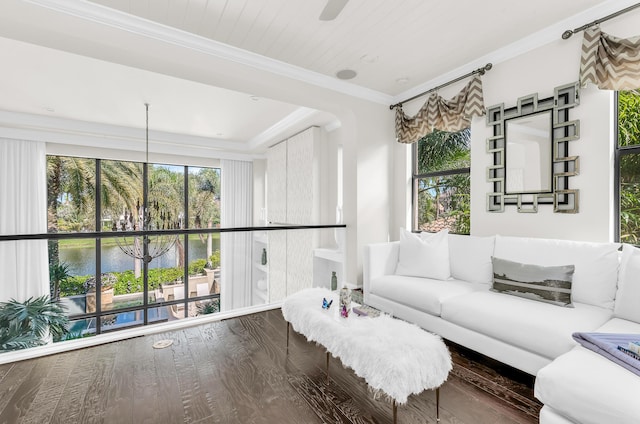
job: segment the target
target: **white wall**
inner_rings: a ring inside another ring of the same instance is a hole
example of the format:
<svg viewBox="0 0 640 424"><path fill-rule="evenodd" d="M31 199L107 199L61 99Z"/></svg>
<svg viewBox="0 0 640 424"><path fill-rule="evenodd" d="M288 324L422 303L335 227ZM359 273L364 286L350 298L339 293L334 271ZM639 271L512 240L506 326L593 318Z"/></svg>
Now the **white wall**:
<svg viewBox="0 0 640 424"><path fill-rule="evenodd" d="M254 208L253 221L253 226L260 226L265 225L263 221L264 217L263 212L266 206L266 186L267 182L266 167L266 159L253 159L253 176L254 180L253 191L253 204Z"/></svg>
<svg viewBox="0 0 640 424"><path fill-rule="evenodd" d="M580 105L570 111L570 119L580 119L580 139L570 142L568 155L578 155L580 159L580 175L569 178L569 188L580 190L579 213L575 214L553 213L553 205L539 205L538 213L518 213L516 206L505 206L505 211L501 213L486 212L486 193L492 190L492 184L486 181L486 169L492 162L492 156L486 153L486 138L492 135L492 129L487 127L484 119L475 119L472 124L471 217L472 235L496 234L598 241L611 241L613 228L612 213L613 187L612 183L613 149L612 136L613 132L611 116L612 106L612 93L589 87L580 91ZM553 49L545 48L532 52L518 60L514 60L500 65L485 78L485 101L487 106L503 102L506 108L515 105L517 98L536 92L541 98L553 95L553 88L576 80L576 74L567 71L572 68L576 70L576 58L560 46ZM551 76L548 71L539 71L542 58L552 56L551 61L557 60L560 71ZM527 70L539 74L535 83L518 85L518 78L509 78L509 75L518 75ZM521 90L522 85L530 91Z"/></svg>
<svg viewBox="0 0 640 424"><path fill-rule="evenodd" d="M580 90L580 105L570 111L570 119L580 119L581 139L570 142L570 154L580 156L580 175L570 178L570 188L580 189L579 214L554 213L552 205L540 205L538 213L518 213L515 206L507 206L504 213L490 213L486 211L486 193L492 190L492 185L486 181L486 170L493 158L486 151L486 138L493 134L483 118L474 118L471 128L472 141L471 156L471 232L475 235L487 235L496 234L597 241L612 241L614 232L613 153L614 124L613 119L613 93L590 86ZM506 107L515 106L518 98L537 92L540 98L551 96L555 87L578 80L582 33L578 33L568 40L562 40L559 35L556 41L508 60L494 63L494 67L483 76L483 86L485 106L504 103ZM406 209L395 204L391 228L408 225L408 217L402 212L409 209L411 202L410 179L409 147L400 145L394 149L395 164L394 173L395 198L397 203L402 203ZM640 11L635 11L600 25L603 31L619 37L630 37L638 34L637 23L640 18ZM439 92L447 99L461 89L463 84L458 83ZM422 98L419 102L413 102L405 107L407 114L412 115L426 98Z"/></svg>

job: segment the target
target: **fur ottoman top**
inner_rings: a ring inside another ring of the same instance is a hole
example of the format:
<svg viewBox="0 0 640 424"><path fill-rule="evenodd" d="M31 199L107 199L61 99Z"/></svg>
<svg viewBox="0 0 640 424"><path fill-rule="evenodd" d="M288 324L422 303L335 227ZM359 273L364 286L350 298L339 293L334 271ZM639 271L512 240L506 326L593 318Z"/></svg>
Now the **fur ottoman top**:
<svg viewBox="0 0 640 424"><path fill-rule="evenodd" d="M409 395L419 393L427 389L435 389L445 381L452 367L450 353L440 337L425 331L415 325L384 315L376 318L362 317L352 314L346 319L339 316L338 294L325 289L316 288L303 290L286 298L282 306L283 315L296 331L306 336L309 341L313 341L323 346L334 356L340 359L344 365L354 370L355 374L365 379L372 390L377 394L383 393L400 404L406 403ZM332 308L322 309L323 299L333 300Z"/></svg>

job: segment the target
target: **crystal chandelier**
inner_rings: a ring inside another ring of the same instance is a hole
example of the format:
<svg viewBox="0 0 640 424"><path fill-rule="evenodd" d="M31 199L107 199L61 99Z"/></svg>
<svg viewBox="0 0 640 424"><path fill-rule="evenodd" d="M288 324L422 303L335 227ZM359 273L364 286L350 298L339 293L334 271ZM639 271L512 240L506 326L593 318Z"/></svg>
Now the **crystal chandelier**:
<svg viewBox="0 0 640 424"><path fill-rule="evenodd" d="M180 229L180 220L173 220L170 212L162 211L158 202L154 201L149 206L147 196L149 156L149 104L145 102L146 118L146 158L143 169L143 182L144 198L142 206L138 200L135 211L125 211L123 215L118 221L113 223L112 231L146 231ZM116 237L116 243L123 253L133 258L142 260L146 264L168 252L177 243L178 235L174 234L157 234L151 235L145 234L141 236L137 235Z"/></svg>

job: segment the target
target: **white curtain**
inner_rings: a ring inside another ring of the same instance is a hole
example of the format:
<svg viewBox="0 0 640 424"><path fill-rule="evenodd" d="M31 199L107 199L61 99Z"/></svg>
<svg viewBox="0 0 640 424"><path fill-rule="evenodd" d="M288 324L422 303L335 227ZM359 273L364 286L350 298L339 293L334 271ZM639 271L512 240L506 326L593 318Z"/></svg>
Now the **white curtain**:
<svg viewBox="0 0 640 424"><path fill-rule="evenodd" d="M251 306L252 232L221 233L221 311ZM229 160L221 160L221 228L240 227L248 227L252 225L253 209L252 205L253 193L253 169L252 162Z"/></svg>
<svg viewBox="0 0 640 424"><path fill-rule="evenodd" d="M47 233L46 149L44 143L4 139L0 139L0 235L10 235ZM47 242L43 240L0 241L0 302L12 299L23 301L31 297L36 297L49 294Z"/></svg>

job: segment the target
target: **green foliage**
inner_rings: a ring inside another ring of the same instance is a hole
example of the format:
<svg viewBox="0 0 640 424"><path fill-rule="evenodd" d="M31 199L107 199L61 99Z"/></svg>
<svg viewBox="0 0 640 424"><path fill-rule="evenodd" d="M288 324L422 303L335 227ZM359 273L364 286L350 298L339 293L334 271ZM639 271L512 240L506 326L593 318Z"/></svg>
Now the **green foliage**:
<svg viewBox="0 0 640 424"><path fill-rule="evenodd" d="M460 174L451 173L450 175L425 177L418 180L417 193L417 205L416 209L419 228L428 231L435 231L446 226L453 233L470 234L470 179L467 171ZM466 129L456 133L450 133L436 130L426 136L418 142L417 155L417 174L423 174L445 171L452 171L468 168L470 164L470 130Z"/></svg>
<svg viewBox="0 0 640 424"><path fill-rule="evenodd" d="M635 244L640 243L640 154L636 153L622 155L619 166L620 170L620 241ZM618 115L618 143L621 148L639 146L640 142L640 93L637 89L632 91L619 92Z"/></svg>
<svg viewBox="0 0 640 424"><path fill-rule="evenodd" d="M118 295L141 292L143 291L143 277L135 277L134 271L129 270L122 272L115 272L109 273L116 280L113 284L114 291L114 295ZM183 278L183 269L179 267L173 267L171 268L151 268L148 272L148 278L149 290L153 290L164 284L180 280ZM69 276L60 283L60 296L65 297L86 294L85 288L87 280L93 278L93 276ZM198 259L193 261L189 265L189 275L203 274L207 259ZM220 260L220 251L216 250L210 259L218 267Z"/></svg>
<svg viewBox="0 0 640 424"><path fill-rule="evenodd" d="M60 285L60 296L65 297L85 294L85 290L84 285L85 281L90 277L88 276L71 276L62 281Z"/></svg>
<svg viewBox="0 0 640 424"><path fill-rule="evenodd" d="M199 259L192 261L189 265L189 275L203 274L207 261L206 259Z"/></svg>
<svg viewBox="0 0 640 424"><path fill-rule="evenodd" d="M47 296L43 296L36 298L30 298L22 303L12 299L7 302L0 303L0 351L9 351L43 345L47 342L43 338L50 334L54 341L62 340L68 332L68 321L63 306L52 300Z"/></svg>
<svg viewBox="0 0 640 424"><path fill-rule="evenodd" d="M58 300L60 296L60 287L70 276L69 268L68 264L64 263L55 263L49 265L50 289L52 299Z"/></svg>
<svg viewBox="0 0 640 424"><path fill-rule="evenodd" d="M197 311L198 315L202 315L216 313L220 311L219 304L219 299L213 299L210 301L206 301L202 303L198 306Z"/></svg>
<svg viewBox="0 0 640 424"><path fill-rule="evenodd" d="M465 129L455 133L435 130L418 141L417 174L439 171L466 168L470 167L470 129Z"/></svg>
<svg viewBox="0 0 640 424"><path fill-rule="evenodd" d="M220 265L220 250L218 249L213 252L209 259L210 265L212 269L218 268Z"/></svg>
<svg viewBox="0 0 640 424"><path fill-rule="evenodd" d="M623 91L619 92L618 115L618 138L619 146L623 147L636 145L640 144L640 90L631 90L629 91Z"/></svg>
<svg viewBox="0 0 640 424"><path fill-rule="evenodd" d="M114 286L114 295L118 295L141 292L143 291L143 276L136 278L133 271L129 270L124 272L114 272L113 274L118 278ZM183 272L181 268L173 267L175 268L153 268L148 270L148 290L154 290L160 286L160 284L164 284L178 280L183 277Z"/></svg>
<svg viewBox="0 0 640 424"><path fill-rule="evenodd" d="M219 169L211 168L194 168L190 170L188 185L189 183L189 214L192 220L190 223L190 228L206 228L210 225L220 224L220 208L219 204L220 194L220 173Z"/></svg>
<svg viewBox="0 0 640 424"><path fill-rule="evenodd" d="M640 183L636 182L635 183L625 182L621 179L620 202L620 241L625 243L640 244Z"/></svg>

